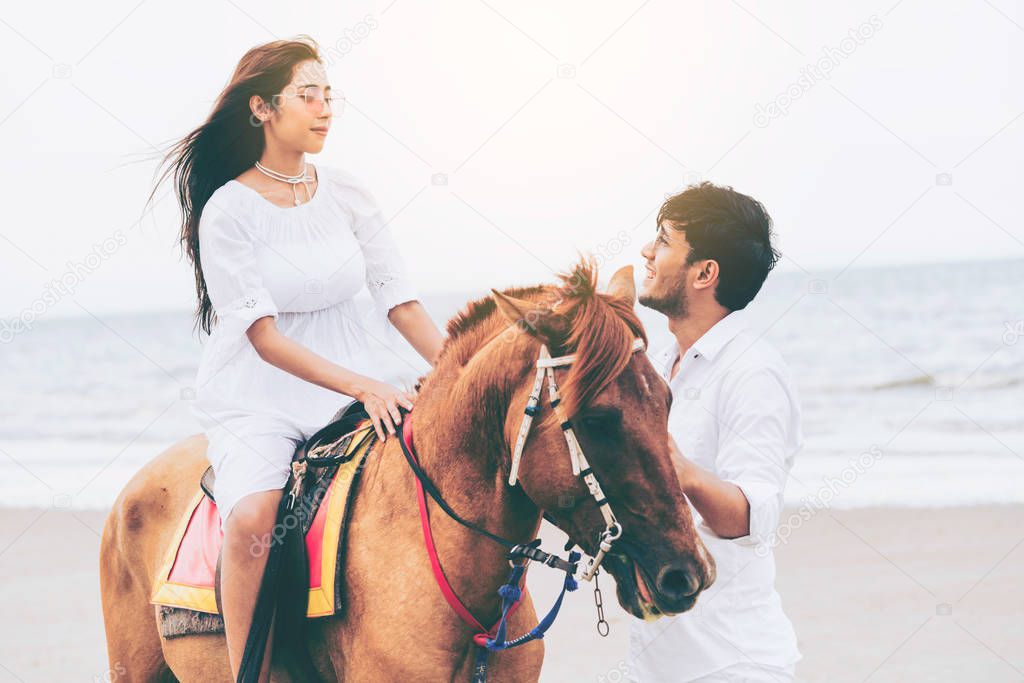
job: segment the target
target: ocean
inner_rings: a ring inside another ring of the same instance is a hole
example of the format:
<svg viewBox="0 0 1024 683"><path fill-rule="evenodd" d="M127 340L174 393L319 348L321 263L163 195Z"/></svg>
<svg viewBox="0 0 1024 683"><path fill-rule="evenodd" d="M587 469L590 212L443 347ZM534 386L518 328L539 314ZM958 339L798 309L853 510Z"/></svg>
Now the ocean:
<svg viewBox="0 0 1024 683"><path fill-rule="evenodd" d="M805 447L798 456L786 492L787 504L813 509L877 506L945 506L1024 502L1024 260L804 272L800 269L774 273L748 310L757 329L780 350L792 369L801 398ZM200 350L189 310L154 313L42 320L0 346L3 375L0 433L0 505L83 509L106 508L141 465L175 442L200 430L187 408ZM397 351L376 343L374 357L381 380L411 384L428 366L408 348ZM440 326L466 302L489 291L483 287L477 292L424 295L423 303ZM670 341L662 316L640 307L654 350Z"/></svg>

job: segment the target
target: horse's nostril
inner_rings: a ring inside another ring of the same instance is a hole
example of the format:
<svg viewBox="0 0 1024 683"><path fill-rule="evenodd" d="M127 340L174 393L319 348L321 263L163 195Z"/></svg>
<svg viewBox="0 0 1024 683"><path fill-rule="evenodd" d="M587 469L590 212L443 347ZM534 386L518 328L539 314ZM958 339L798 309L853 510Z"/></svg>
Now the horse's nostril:
<svg viewBox="0 0 1024 683"><path fill-rule="evenodd" d="M680 599L694 596L701 590L701 584L698 569L695 563L691 561L686 561L681 563L666 566L659 572L656 582L658 591L670 599Z"/></svg>

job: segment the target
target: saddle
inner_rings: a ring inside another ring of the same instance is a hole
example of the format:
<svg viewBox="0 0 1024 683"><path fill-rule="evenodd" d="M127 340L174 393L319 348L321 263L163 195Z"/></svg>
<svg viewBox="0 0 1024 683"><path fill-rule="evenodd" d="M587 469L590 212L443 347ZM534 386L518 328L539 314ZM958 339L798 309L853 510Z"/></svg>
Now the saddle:
<svg viewBox="0 0 1024 683"><path fill-rule="evenodd" d="M291 492L294 483L296 467L306 468L296 503L303 511L297 517L304 538L308 569L308 592L307 617L331 616L340 612L344 605L342 598L343 576L338 569L342 564L349 511L363 467L377 435L361 402L352 401L336 413L328 423L297 448L293 456L293 471L284 490ZM193 501L186 509L169 545L164 562L157 575L150 602L158 606L161 635L167 637L223 631L219 594L219 574L223 535L214 495L215 475L211 466L202 475Z"/></svg>
<svg viewBox="0 0 1024 683"><path fill-rule="evenodd" d="M297 448L292 458L293 462L304 459L308 455L335 443L342 437L355 431L360 423L370 418L361 402L353 400L337 412L328 423ZM200 479L200 488L212 502L215 502L214 491L216 476L214 469L211 464L204 472Z"/></svg>

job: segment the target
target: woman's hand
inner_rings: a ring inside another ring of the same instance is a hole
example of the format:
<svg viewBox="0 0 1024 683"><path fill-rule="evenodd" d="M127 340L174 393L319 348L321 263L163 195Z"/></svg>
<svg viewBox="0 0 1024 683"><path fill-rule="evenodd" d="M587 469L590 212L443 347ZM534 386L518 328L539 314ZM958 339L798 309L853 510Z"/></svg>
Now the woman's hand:
<svg viewBox="0 0 1024 683"><path fill-rule="evenodd" d="M386 432L395 433L395 425L401 422L399 405L411 411L416 394L404 391L341 366L314 352L284 335L278 330L273 316L265 316L252 323L247 331L247 336L260 357L266 362L295 376L329 390L355 398L363 403L374 424L375 430L381 440L386 440Z"/></svg>
<svg viewBox="0 0 1024 683"><path fill-rule="evenodd" d="M373 381L356 398L362 402L373 423L378 436L382 441L386 440L385 428L389 434L395 434L395 425L401 423L400 405L408 410L412 409L416 394L401 390L386 383Z"/></svg>

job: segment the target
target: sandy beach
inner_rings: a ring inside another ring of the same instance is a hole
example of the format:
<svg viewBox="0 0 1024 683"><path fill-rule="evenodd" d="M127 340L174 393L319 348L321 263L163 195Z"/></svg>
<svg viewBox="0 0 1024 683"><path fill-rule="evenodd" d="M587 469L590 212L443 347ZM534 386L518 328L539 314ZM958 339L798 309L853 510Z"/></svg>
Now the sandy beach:
<svg viewBox="0 0 1024 683"><path fill-rule="evenodd" d="M779 586L787 612L794 621L804 657L797 670L802 681L1024 681L1024 506L943 509L877 509L820 512L794 532L789 542L778 548ZM97 579L98 541L105 513L47 509L15 509L0 511L0 596L5 616L0 643L0 681L103 680L107 667ZM622 680L628 644L628 616L606 596L611 633L604 640L597 633L590 585L569 596L558 621L549 633L542 682L576 681L613 682ZM558 577L554 572L534 571L530 582L537 604L546 610L557 589ZM554 544L559 542L560 532L547 527L544 534ZM612 585L605 583L605 596L613 595Z"/></svg>

